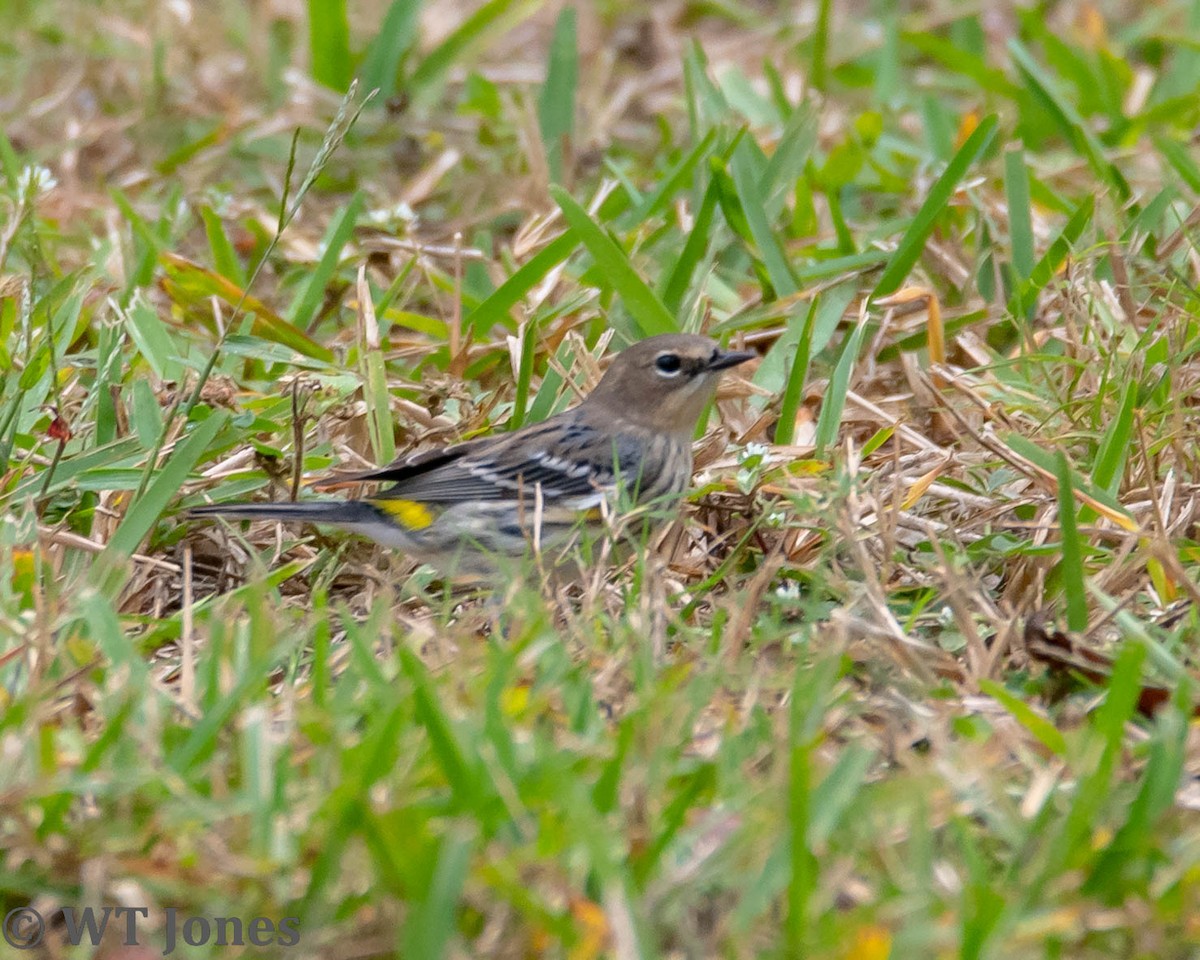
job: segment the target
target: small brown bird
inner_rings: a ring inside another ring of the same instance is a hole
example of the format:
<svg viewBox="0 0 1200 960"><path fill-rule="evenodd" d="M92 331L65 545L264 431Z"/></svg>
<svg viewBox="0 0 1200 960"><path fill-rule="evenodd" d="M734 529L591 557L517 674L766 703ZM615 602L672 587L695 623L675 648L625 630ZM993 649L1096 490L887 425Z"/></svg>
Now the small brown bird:
<svg viewBox="0 0 1200 960"><path fill-rule="evenodd" d="M692 473L692 439L700 416L713 397L721 372L754 358L753 352L723 350L714 340L698 335L672 334L649 337L616 356L596 388L578 405L547 420L510 433L490 436L419 454L374 471L336 478L340 481L392 481L394 485L364 500L218 504L191 509L191 516L321 523L364 535L451 574L486 575L495 570L495 556L523 555L530 543L551 544L596 513L601 501L623 490L636 504L676 501L686 489Z"/></svg>

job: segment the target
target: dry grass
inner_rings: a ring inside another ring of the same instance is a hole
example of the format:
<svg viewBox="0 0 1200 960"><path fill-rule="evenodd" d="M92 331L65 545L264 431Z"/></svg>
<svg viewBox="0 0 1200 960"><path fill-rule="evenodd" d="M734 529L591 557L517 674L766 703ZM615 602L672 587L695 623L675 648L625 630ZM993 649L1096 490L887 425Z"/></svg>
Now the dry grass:
<svg viewBox="0 0 1200 960"><path fill-rule="evenodd" d="M707 4L581 5L572 23L561 4L424 4L393 83L359 114L315 76L371 71L388 4L355 6L348 59L331 28L310 44L304 4L60 3L13 6L0 146L0 447L6 452L0 533L0 910L146 904L148 940L161 952L167 907L197 916L299 917L300 944L244 950L247 957L900 957L1188 957L1197 942L1197 751L1191 734L1197 582L1197 298L1194 11L1063 2L1045 13L931 6L897 15L878 8ZM697 444L696 496L650 551L610 557L582 584L552 585L533 562L486 596L447 589L431 571L364 542L264 524L241 530L182 522L180 510L208 499L304 494L315 477L546 416L588 391L615 346L651 332L662 318L758 349L758 365L728 380ZM135 960L111 932L89 958ZM40 951L59 957L60 925ZM240 955L209 944L188 956Z"/></svg>

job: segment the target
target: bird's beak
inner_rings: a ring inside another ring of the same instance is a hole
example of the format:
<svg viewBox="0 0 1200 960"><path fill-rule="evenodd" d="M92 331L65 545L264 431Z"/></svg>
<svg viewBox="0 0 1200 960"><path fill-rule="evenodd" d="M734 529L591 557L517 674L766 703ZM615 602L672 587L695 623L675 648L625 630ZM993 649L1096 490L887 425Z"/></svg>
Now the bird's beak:
<svg viewBox="0 0 1200 960"><path fill-rule="evenodd" d="M757 357L757 353L750 351L717 351L709 361L708 366L709 371L720 371L734 367Z"/></svg>

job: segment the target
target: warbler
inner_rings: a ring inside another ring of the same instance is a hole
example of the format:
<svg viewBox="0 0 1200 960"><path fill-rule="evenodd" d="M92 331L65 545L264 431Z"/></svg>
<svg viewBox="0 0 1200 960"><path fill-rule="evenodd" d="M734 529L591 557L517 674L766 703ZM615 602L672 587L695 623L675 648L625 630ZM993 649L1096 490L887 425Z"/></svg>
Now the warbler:
<svg viewBox="0 0 1200 960"><path fill-rule="evenodd" d="M755 353L722 349L714 340L700 335L667 334L641 340L616 356L593 391L578 405L535 425L424 452L373 471L335 478L340 482L392 481L393 486L359 501L313 500L305 502L242 502L193 507L190 516L319 523L360 534L451 574L485 576L494 571L496 558L522 555L531 545L556 543L585 517L596 515L603 500L623 491L633 504L674 503L688 487L692 472L692 436L723 372L753 358Z"/></svg>

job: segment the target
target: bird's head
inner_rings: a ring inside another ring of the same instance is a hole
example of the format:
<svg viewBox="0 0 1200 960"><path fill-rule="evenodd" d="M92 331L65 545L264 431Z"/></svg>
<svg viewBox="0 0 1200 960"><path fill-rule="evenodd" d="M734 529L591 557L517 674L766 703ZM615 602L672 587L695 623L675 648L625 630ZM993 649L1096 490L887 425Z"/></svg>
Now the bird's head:
<svg viewBox="0 0 1200 960"><path fill-rule="evenodd" d="M687 334L669 334L650 337L634 344L616 356L596 388L585 401L589 406L610 412L613 416L653 429L690 435L715 391L722 372L756 357L754 352L726 350L709 337Z"/></svg>

